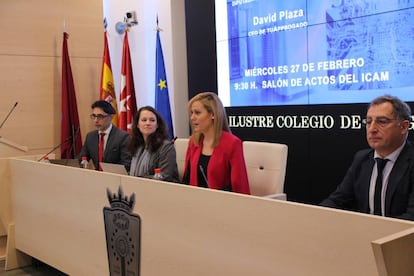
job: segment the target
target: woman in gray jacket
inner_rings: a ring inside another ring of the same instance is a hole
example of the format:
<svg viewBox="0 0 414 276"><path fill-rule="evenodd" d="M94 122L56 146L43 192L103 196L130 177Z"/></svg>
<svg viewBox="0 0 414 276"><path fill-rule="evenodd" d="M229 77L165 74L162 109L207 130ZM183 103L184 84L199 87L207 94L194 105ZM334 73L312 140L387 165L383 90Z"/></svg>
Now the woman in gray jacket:
<svg viewBox="0 0 414 276"><path fill-rule="evenodd" d="M133 125L128 147L132 155L130 175L135 176L151 178L153 177L155 168L161 168L162 180L173 182L177 182L179 181L175 147L173 142L169 140L167 127L161 115L151 106L145 106L140 108L133 118Z"/></svg>

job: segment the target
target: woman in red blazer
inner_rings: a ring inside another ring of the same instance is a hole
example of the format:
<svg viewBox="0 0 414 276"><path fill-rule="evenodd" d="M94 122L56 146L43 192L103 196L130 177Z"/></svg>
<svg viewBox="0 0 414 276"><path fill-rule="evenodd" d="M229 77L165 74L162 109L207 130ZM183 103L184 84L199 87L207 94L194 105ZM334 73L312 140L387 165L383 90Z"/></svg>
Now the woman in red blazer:
<svg viewBox="0 0 414 276"><path fill-rule="evenodd" d="M205 92L198 94L191 99L188 105L189 112L192 129L192 133L187 150L184 171L183 182L193 186L197 186L230 191L247 194L250 194L249 186L243 151L242 141L231 133L228 124L225 110L220 100L216 94L211 92Z"/></svg>

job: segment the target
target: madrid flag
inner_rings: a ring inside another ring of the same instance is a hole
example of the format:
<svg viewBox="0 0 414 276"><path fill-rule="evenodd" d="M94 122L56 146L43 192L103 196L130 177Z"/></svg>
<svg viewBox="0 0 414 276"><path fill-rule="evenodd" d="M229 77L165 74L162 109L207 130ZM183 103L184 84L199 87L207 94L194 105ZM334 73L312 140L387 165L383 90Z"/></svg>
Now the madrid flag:
<svg viewBox="0 0 414 276"><path fill-rule="evenodd" d="M120 103L119 118L118 127L129 132L131 132L133 117L137 111L137 107L136 102L132 67L128 39L128 30L126 30L125 33L123 45L122 59L121 76Z"/></svg>

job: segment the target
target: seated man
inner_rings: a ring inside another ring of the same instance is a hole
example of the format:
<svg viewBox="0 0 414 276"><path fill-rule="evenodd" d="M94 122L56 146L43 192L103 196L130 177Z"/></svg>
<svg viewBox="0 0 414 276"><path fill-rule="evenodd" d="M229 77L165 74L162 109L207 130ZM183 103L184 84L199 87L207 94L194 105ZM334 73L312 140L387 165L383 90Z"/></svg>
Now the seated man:
<svg viewBox="0 0 414 276"><path fill-rule="evenodd" d="M366 117L366 138L371 149L362 150L356 153L353 161L342 182L331 195L319 204L323 206L344 209L366 213L410 220L414 220L414 148L407 139L411 118L411 111L409 106L398 98L388 95L384 95L373 100L369 106Z"/></svg>
<svg viewBox="0 0 414 276"><path fill-rule="evenodd" d="M92 111L91 118L94 122L96 130L89 132L86 137L83 147L79 155L79 161L80 163L83 156L89 161L91 158L96 169L100 169L99 162L123 164L128 172L130 168L131 155L127 147L128 133L112 125L112 117L115 112L111 104L103 100L100 100L93 103L91 107Z"/></svg>

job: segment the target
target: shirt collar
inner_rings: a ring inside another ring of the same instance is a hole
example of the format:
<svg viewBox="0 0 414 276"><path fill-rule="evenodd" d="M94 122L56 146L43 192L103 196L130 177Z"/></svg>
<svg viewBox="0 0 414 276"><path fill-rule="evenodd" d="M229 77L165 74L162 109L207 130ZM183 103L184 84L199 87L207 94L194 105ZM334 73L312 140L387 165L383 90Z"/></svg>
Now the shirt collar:
<svg viewBox="0 0 414 276"><path fill-rule="evenodd" d="M405 141L402 145L393 152L384 158L385 159L387 159L395 163L395 162L400 154L402 150L405 145ZM377 158L383 158L375 151L374 155L374 159Z"/></svg>
<svg viewBox="0 0 414 276"><path fill-rule="evenodd" d="M104 131L99 131L99 135L100 133L104 133L107 135L105 135L107 138L112 128L112 123L111 123L108 128Z"/></svg>

